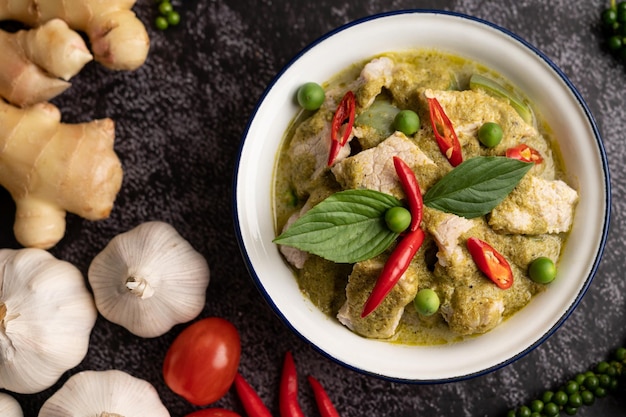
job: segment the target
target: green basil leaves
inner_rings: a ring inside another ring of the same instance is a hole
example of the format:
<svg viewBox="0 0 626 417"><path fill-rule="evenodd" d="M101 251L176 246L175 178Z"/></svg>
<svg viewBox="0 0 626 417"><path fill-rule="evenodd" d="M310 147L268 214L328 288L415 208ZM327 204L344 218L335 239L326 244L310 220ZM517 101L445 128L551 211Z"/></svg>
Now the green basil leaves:
<svg viewBox="0 0 626 417"><path fill-rule="evenodd" d="M359 189L342 191L328 197L307 212L295 222L283 233L273 241L278 244L294 247L337 263L353 263L372 258L386 250L396 239L399 235L391 231L386 225L384 219L385 212L391 207L402 206L401 202L393 196L373 190ZM466 160L451 171L427 191L423 198L424 204L429 207L467 218L479 217L488 213L500 203L515 187L527 172L532 168L533 164L505 157L476 157Z"/></svg>
<svg viewBox="0 0 626 417"><path fill-rule="evenodd" d="M506 157L492 156L494 157L476 157L466 160L450 172L427 191L423 197L424 204L429 207L467 218L473 218L485 215L498 205L517 185L526 173L532 168L533 164Z"/></svg>
<svg viewBox="0 0 626 417"><path fill-rule="evenodd" d="M288 228L285 232L273 241L278 244L294 247L337 263L353 263L372 258L381 253L393 243L398 236L387 227L384 220L384 214L389 208L403 204L393 196L376 191L362 189L358 190L346 190L333 194L308 211Z"/></svg>

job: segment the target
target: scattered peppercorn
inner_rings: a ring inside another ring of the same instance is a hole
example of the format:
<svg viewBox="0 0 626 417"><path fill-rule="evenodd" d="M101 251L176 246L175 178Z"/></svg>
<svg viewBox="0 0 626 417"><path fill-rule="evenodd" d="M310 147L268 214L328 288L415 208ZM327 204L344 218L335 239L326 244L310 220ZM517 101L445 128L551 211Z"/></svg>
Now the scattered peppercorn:
<svg viewBox="0 0 626 417"><path fill-rule="evenodd" d="M180 22L180 15L174 8L170 0L157 0L158 8L159 15L155 19L155 25L157 29L161 30L165 30L171 26L177 26Z"/></svg>
<svg viewBox="0 0 626 417"><path fill-rule="evenodd" d="M564 413L568 415L575 415L580 407L593 405L596 399L605 397L608 393L617 391L622 375L626 376L626 348L622 347L615 351L609 360L599 362L589 370L578 374L553 391L548 389L537 399L532 400L529 404L520 406L508 411L506 417L557 417Z"/></svg>
<svg viewBox="0 0 626 417"><path fill-rule="evenodd" d="M601 15L601 22L606 34L606 45L613 55L620 59L626 61L626 1L616 2L616 0L611 0L609 8L604 9Z"/></svg>

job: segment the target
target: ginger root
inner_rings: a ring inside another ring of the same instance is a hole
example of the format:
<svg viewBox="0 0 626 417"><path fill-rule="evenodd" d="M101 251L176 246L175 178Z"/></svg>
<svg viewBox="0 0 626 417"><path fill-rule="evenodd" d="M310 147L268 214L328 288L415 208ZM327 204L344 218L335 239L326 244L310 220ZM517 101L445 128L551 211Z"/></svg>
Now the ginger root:
<svg viewBox="0 0 626 417"><path fill-rule="evenodd" d="M73 29L87 34L96 60L108 68L118 70L133 70L144 64L149 48L149 38L145 27L131 9L135 5L135 0L0 0L0 20L16 20L32 27L39 26L52 19L59 18L65 21Z"/></svg>
<svg viewBox="0 0 626 417"><path fill-rule="evenodd" d="M66 211L90 220L96 220L108 217L121 186L123 173L120 161L113 149L115 132L114 123L110 118L79 124L62 124L59 110L51 103L39 103L25 109L13 106L0 99L0 184L10 192L16 204L16 217L14 227L15 237L22 246L49 249L64 237Z"/></svg>
<svg viewBox="0 0 626 417"><path fill-rule="evenodd" d="M85 64L93 59L82 38L78 33L69 28L65 22L59 19L54 19L37 28L29 30L22 30L15 33L0 31L0 54L3 58L3 63L0 67L0 97L4 97L9 102L22 107L31 105L38 102L47 101L66 90L70 85L67 81L81 70Z"/></svg>

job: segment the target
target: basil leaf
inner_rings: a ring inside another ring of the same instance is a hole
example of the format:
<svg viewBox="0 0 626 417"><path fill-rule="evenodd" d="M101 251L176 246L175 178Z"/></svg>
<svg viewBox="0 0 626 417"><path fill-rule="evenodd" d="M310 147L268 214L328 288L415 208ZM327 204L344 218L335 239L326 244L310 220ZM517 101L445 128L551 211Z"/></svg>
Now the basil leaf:
<svg viewBox="0 0 626 417"><path fill-rule="evenodd" d="M488 213L495 207L512 191L527 172L532 168L533 164L506 157L493 156L491 157L476 157L466 160L451 171L426 192L423 198L424 204L429 207L470 219L482 216Z"/></svg>
<svg viewBox="0 0 626 417"><path fill-rule="evenodd" d="M274 239L274 243L294 247L337 263L353 263L372 258L386 250L395 240L399 236L387 227L384 220L384 214L389 208L402 205L400 201L393 196L372 190L359 189L341 191L330 196L308 211L288 228L284 233Z"/></svg>

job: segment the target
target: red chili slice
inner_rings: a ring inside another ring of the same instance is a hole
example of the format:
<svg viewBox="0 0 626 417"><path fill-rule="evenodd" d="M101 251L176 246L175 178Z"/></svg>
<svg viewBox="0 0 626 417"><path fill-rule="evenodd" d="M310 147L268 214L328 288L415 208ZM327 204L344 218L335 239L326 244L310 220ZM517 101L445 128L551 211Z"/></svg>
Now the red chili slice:
<svg viewBox="0 0 626 417"><path fill-rule="evenodd" d="M332 165L341 149L347 142L353 126L355 117L355 97L352 91L348 91L343 97L336 110L331 123L331 144L328 161L328 166L332 166ZM345 129L340 140L338 137L339 131L345 124Z"/></svg>
<svg viewBox="0 0 626 417"><path fill-rule="evenodd" d="M423 215L423 199L418 182L413 171L401 158L394 156L393 159L395 169L407 198L411 215L411 223L409 229L411 231L415 231L420 225Z"/></svg>
<svg viewBox="0 0 626 417"><path fill-rule="evenodd" d="M365 317L375 310L389 293L404 273L408 268L411 261L419 249L423 242L425 235L421 228L417 228L415 231L411 231L402 237L385 264L369 297L365 304L361 315L361 319Z"/></svg>
<svg viewBox="0 0 626 417"><path fill-rule="evenodd" d="M513 274L510 265L503 256L487 243L477 238L472 237L467 240L466 246L478 268L501 289L508 289L513 283Z"/></svg>
<svg viewBox="0 0 626 417"><path fill-rule="evenodd" d="M427 98L428 102L432 128L440 150L450 163L454 167L458 166L463 160L461 146L452 124L437 99L433 97L434 98Z"/></svg>
<svg viewBox="0 0 626 417"><path fill-rule="evenodd" d="M519 160L523 162L532 162L536 164L542 163L543 159L540 153L535 149L525 144L520 144L516 146L508 149L505 153L506 157L515 159Z"/></svg>

